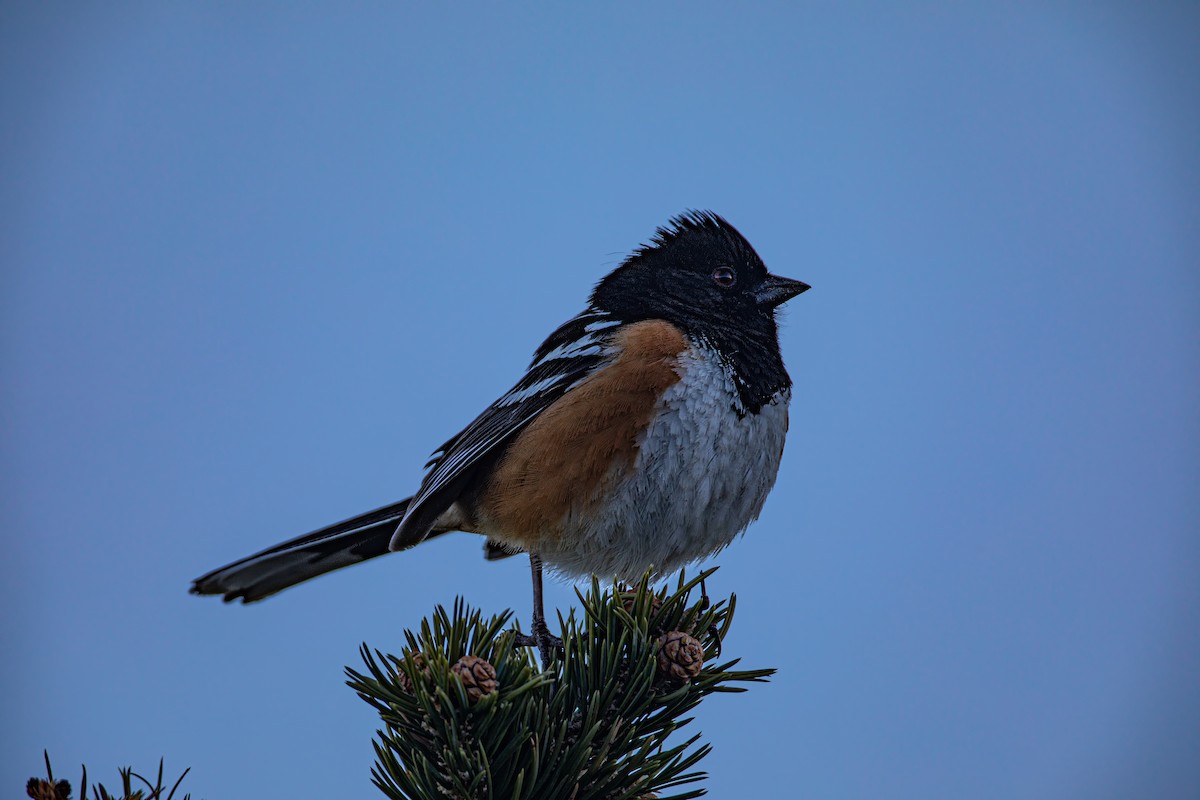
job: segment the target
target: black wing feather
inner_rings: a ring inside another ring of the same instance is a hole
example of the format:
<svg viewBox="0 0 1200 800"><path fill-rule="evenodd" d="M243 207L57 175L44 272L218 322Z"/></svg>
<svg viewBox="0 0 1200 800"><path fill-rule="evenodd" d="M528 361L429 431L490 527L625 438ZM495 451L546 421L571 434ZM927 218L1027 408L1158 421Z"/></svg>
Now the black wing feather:
<svg viewBox="0 0 1200 800"><path fill-rule="evenodd" d="M425 539L437 518L457 499L476 476L479 469L494 461L520 431L569 390L609 361L611 355L606 352L612 328L620 322L604 312L589 309L561 326L539 347L527 372L513 388L490 406L461 432L435 452L421 486L389 544L393 551L410 547Z"/></svg>

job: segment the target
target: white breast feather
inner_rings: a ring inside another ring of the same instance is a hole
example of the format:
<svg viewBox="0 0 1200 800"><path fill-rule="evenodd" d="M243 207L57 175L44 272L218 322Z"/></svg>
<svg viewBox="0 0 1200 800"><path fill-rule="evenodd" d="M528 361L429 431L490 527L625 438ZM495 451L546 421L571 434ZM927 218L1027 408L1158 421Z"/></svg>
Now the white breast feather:
<svg viewBox="0 0 1200 800"><path fill-rule="evenodd" d="M783 390L757 413L739 417L733 406L739 398L727 368L713 350L696 345L681 358L681 379L662 396L657 415L644 434L632 475L615 475L619 484L611 499L585 519L569 518L563 537L542 543L542 556L560 573L576 576L598 575L637 580L650 564L662 575L712 554L727 545L758 516L775 481L785 441L790 390Z"/></svg>

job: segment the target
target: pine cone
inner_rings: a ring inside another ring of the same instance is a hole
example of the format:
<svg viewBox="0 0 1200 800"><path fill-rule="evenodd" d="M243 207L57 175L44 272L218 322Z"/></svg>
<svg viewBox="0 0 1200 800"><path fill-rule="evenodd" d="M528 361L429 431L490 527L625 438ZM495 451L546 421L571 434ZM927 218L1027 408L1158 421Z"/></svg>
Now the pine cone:
<svg viewBox="0 0 1200 800"><path fill-rule="evenodd" d="M70 785L68 781L62 780L52 783L46 779L30 778L27 784L27 795L35 800L68 800L70 793Z"/></svg>
<svg viewBox="0 0 1200 800"><path fill-rule="evenodd" d="M634 616L637 595L636 591L625 591L620 593L619 599L623 608L630 616ZM650 601L650 609L649 618L652 619L658 614L662 606L662 598L656 594L652 594Z"/></svg>
<svg viewBox="0 0 1200 800"><path fill-rule="evenodd" d="M407 659L407 663L411 664L416 670L426 677L430 676L430 670L426 660L421 652L410 654ZM397 681L402 689L411 695L414 691L414 686L412 680L408 674L402 670L398 670Z"/></svg>
<svg viewBox="0 0 1200 800"><path fill-rule="evenodd" d="M472 655L465 655L456 662L451 668L452 673L456 675L462 683L466 691L469 701L474 704L482 697L492 693L498 689L497 673L492 665L482 658Z"/></svg>
<svg viewBox="0 0 1200 800"><path fill-rule="evenodd" d="M679 631L670 631L659 638L658 665L660 674L679 683L686 683L698 676L703 666L704 658L704 649L700 642L689 634Z"/></svg>

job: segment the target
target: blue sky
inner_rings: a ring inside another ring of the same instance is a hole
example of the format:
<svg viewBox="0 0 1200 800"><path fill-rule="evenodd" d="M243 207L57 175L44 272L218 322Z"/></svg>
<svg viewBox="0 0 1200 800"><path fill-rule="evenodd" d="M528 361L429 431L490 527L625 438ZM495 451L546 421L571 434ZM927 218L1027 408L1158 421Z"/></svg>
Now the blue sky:
<svg viewBox="0 0 1200 800"><path fill-rule="evenodd" d="M711 591L740 598L730 652L781 671L771 685L705 702L696 724L717 747L707 761L712 797L895 798L1195 798L1200 792L1200 147L1198 13L1188 4L756 4L610 4L595 6L184 4L6 4L0 12L0 247L2 471L4 740L0 784L13 792L38 769L43 747L73 781L80 761L109 778L119 764L194 768L185 785L198 797L371 796L373 712L341 684L360 642L398 648L402 630L457 594L489 610L530 611L525 563L484 564L476 538L460 535L322 579L250 608L187 596L189 579L252 550L413 492L428 453L509 386L545 333L581 308L592 283L675 212L711 207L746 233L772 270L814 285L788 309L781 344L796 385L790 436L778 484L760 521L724 555ZM547 602L566 609L572 589L555 584Z"/></svg>

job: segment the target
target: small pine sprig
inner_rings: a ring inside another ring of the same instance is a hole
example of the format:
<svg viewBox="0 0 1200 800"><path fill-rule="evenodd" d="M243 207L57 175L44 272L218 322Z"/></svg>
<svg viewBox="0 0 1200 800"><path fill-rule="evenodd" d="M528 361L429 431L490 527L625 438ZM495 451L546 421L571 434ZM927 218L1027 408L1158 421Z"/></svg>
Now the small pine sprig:
<svg viewBox="0 0 1200 800"><path fill-rule="evenodd" d="M169 790L164 781L164 761L160 759L156 780L152 782L129 767L118 768L121 779L121 793L111 793L102 783L91 786L92 800L173 800L175 793L190 770L186 768ZM55 780L48 751L43 751L47 775L46 779L30 778L26 787L27 796L36 800L71 800L71 786L67 780ZM82 766L82 771L80 800L87 800L89 788L86 766ZM145 786L135 788L135 779ZM182 800L190 800L190 794L185 794Z"/></svg>
<svg viewBox="0 0 1200 800"><path fill-rule="evenodd" d="M734 670L738 659L720 662L720 648L732 622L736 596L713 603L691 595L715 569L687 580L682 574L674 591L650 589L649 574L634 586L602 588L595 579L586 593L578 593L582 609L559 617L564 656L543 673L529 648L515 647L510 611L486 619L458 598L449 613L441 606L414 631L405 631L405 646L400 657L361 647L366 674L347 668L348 684L379 713L383 724L375 741L374 783L392 800L520 799L628 800L657 797L663 800L685 800L705 793L694 784L706 776L694 767L711 749L697 734L678 742L674 734L693 720L687 716L709 693L746 691L739 683L764 682L774 669Z"/></svg>

